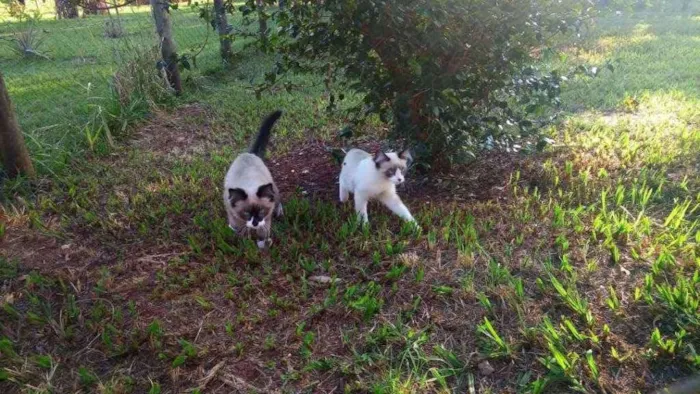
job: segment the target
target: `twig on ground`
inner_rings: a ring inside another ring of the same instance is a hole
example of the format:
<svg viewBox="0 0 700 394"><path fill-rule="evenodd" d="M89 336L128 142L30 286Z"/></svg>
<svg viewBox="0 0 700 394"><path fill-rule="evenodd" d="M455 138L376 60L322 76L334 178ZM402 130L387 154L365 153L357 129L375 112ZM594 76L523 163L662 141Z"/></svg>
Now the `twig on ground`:
<svg viewBox="0 0 700 394"><path fill-rule="evenodd" d="M211 369L204 378L203 378L199 380L200 384L196 389L192 389L191 391L195 391L196 390L201 391L205 391L204 390L210 381L215 377L217 373L225 363L225 361L221 361L213 367Z"/></svg>
<svg viewBox="0 0 700 394"><path fill-rule="evenodd" d="M220 380L226 384L238 390L242 391L249 390L253 390L256 392L271 392L257 387L234 375L228 374L227 373L225 377L219 377Z"/></svg>

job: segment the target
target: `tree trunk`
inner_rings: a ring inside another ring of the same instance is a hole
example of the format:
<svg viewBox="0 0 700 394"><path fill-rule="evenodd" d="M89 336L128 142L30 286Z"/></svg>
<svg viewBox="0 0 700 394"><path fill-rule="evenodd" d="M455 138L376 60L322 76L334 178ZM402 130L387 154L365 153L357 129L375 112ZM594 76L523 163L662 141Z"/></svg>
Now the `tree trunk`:
<svg viewBox="0 0 700 394"><path fill-rule="evenodd" d="M178 96L182 91L181 80L178 65L178 57L176 51L176 46L172 34L172 29L169 11L169 2L166 0L150 0L152 12L156 27L156 31L159 37L163 64L168 82Z"/></svg>
<svg viewBox="0 0 700 394"><path fill-rule="evenodd" d="M84 16L89 15L103 15L107 13L108 5L105 0L84 0L83 2Z"/></svg>
<svg viewBox="0 0 700 394"><path fill-rule="evenodd" d="M224 0L214 0L215 20L216 27L219 35L220 47L220 53L223 61L226 63L230 61L232 55L230 33L226 14L226 10L224 6Z"/></svg>
<svg viewBox="0 0 700 394"><path fill-rule="evenodd" d="M24 142L24 139L15 115L14 109L9 97L2 74L0 72L0 154L5 170L10 178L14 178L20 174L32 178L35 174L34 169Z"/></svg>
<svg viewBox="0 0 700 394"><path fill-rule="evenodd" d="M55 0L56 15L58 19L70 19L78 17L78 10L77 5L69 0Z"/></svg>
<svg viewBox="0 0 700 394"><path fill-rule="evenodd" d="M262 0L256 0L256 4L258 8L259 22L259 32L261 40L266 40L268 27L267 26L267 19L263 16L264 8L264 1Z"/></svg>

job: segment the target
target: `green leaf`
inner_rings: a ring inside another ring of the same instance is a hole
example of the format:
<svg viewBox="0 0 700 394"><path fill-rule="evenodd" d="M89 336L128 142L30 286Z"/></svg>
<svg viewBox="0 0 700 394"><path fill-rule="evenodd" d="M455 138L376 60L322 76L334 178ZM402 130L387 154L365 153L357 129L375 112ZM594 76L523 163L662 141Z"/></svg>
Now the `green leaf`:
<svg viewBox="0 0 700 394"><path fill-rule="evenodd" d="M180 354L174 359L172 363L172 367L175 368L180 366L184 364L187 360L187 356L183 354Z"/></svg>
<svg viewBox="0 0 700 394"><path fill-rule="evenodd" d="M414 59L410 59L408 63L410 68L413 75L417 77L421 76L422 72L422 66Z"/></svg>
<svg viewBox="0 0 700 394"><path fill-rule="evenodd" d="M531 104L526 107L526 112L529 114L536 112L539 108L540 106L537 104Z"/></svg>
<svg viewBox="0 0 700 394"><path fill-rule="evenodd" d="M148 394L160 394L161 392L161 387L159 383L151 381L151 386L149 390Z"/></svg>
<svg viewBox="0 0 700 394"><path fill-rule="evenodd" d="M191 66L189 61L187 57L183 56L182 58L181 56L180 63L181 65L184 69L189 70L191 69Z"/></svg>
<svg viewBox="0 0 700 394"><path fill-rule="evenodd" d="M35 357L35 361L37 365L45 369L50 369L53 363L51 357L47 355L39 355Z"/></svg>
<svg viewBox="0 0 700 394"><path fill-rule="evenodd" d="M592 375L597 382L599 378L599 371L593 355L592 349L589 349L585 354L586 360Z"/></svg>
<svg viewBox="0 0 700 394"><path fill-rule="evenodd" d="M439 286L433 286L433 291L438 294L443 295L449 295L453 293L454 289L448 286L441 285Z"/></svg>
<svg viewBox="0 0 700 394"><path fill-rule="evenodd" d="M338 137L343 138L351 138L353 135L353 127L351 126L346 126L338 132Z"/></svg>
<svg viewBox="0 0 700 394"><path fill-rule="evenodd" d="M79 367L78 371L80 383L85 386L91 386L97 383L98 379L94 374L93 372L88 369L84 367Z"/></svg>

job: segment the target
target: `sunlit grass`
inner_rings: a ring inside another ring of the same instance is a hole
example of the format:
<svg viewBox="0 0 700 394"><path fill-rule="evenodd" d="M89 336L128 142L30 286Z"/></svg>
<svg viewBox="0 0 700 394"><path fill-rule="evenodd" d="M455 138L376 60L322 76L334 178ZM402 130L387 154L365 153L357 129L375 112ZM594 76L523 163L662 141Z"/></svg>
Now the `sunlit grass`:
<svg viewBox="0 0 700 394"><path fill-rule="evenodd" d="M40 173L49 174L64 168L65 160L60 157L79 154L83 147L81 130L94 112L94 104L104 104L110 95L111 78L122 63L135 53L133 47L154 47L158 44L148 6L121 8L119 16L127 35L121 38L109 38L105 36L104 27L108 16L94 16L70 20L54 20L52 15L43 15L38 22L11 22L6 16L0 17L0 35L7 36L26 29L29 23L35 24L43 43L37 50L50 58L29 60L17 57L9 48L10 43L3 41L0 47L0 58L4 64L2 70L22 128L29 136L28 145L37 162ZM195 77L212 68L219 69L220 63L215 45L203 46L207 40L216 41L212 38L214 34L205 22L198 17L197 11L184 6L179 10L172 10L174 33L180 54L190 55L197 54L197 69L185 76ZM233 47L239 51L243 44L239 39Z"/></svg>
<svg viewBox="0 0 700 394"><path fill-rule="evenodd" d="M231 71L214 68L197 75L185 100L205 110L185 118L157 113L206 141L192 140L188 154L164 155L162 146L117 144L110 156L94 157L77 164L33 199L16 199L2 211L9 220L0 229L0 241L9 255L0 259L0 283L10 296L0 299L0 350L4 356L0 389L17 390L52 386L56 392L82 386L85 391L138 392L197 389L203 383L248 391L419 393L478 392L650 392L700 369L700 290L700 172L700 89L691 60L698 58L699 19L669 13L625 15L601 22L584 44L566 49L565 67L580 63L590 50L602 62L612 59L615 69L594 79L569 81L563 103L568 112L550 134L556 142L547 152L526 157L503 176L499 198L454 202L435 199L427 189L423 196L406 200L424 231L412 232L380 207L373 208L371 227L360 227L349 207L296 192L285 196L285 216L274 222L274 245L268 252L259 252L254 242L233 236L222 212L220 183L233 156L247 145L263 114L280 107L286 111L275 131L270 160L313 137L351 146L353 141L330 140L343 121L341 114L327 112L321 76L295 76L293 93L266 92L256 101L248 81L260 77L271 58L248 50ZM40 145L51 131L38 128L27 134ZM479 178L459 184L467 191L480 187ZM17 88L16 94L40 94L28 84Z"/></svg>
<svg viewBox="0 0 700 394"><path fill-rule="evenodd" d="M569 60L576 63L585 62L600 66L606 61L611 61L616 71L612 73L602 73L600 77L571 84L564 93L565 101L571 108L577 111L584 109L609 110L617 110L626 96L634 97L646 94L685 94L690 105L698 105L700 93L700 86L697 82L696 59L700 58L700 48L697 44L697 40L700 36L700 24L697 20L685 18L672 14L659 14L650 13L624 17L610 17L598 22L598 29L593 31L589 40L578 48L571 51Z"/></svg>

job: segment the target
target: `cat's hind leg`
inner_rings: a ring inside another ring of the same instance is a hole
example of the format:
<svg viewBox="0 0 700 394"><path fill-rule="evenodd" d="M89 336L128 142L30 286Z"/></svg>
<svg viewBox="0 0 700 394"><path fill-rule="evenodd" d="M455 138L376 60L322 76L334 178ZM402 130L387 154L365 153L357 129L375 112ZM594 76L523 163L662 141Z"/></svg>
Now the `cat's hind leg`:
<svg viewBox="0 0 700 394"><path fill-rule="evenodd" d="M368 214L367 212L368 196L364 193L356 191L354 194L355 209L360 221L364 223L368 223Z"/></svg>

